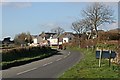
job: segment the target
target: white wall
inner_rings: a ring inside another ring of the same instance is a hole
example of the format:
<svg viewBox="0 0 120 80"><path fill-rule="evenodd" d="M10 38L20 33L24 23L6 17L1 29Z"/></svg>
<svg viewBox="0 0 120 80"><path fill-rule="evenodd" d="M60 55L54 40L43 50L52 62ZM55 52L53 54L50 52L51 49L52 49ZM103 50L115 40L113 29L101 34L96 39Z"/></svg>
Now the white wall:
<svg viewBox="0 0 120 80"><path fill-rule="evenodd" d="M49 40L51 45L57 45L58 43L58 39L57 38L55 39L47 39Z"/></svg>
<svg viewBox="0 0 120 80"><path fill-rule="evenodd" d="M64 43L66 42L64 41L69 42L69 38L63 38L63 43Z"/></svg>
<svg viewBox="0 0 120 80"><path fill-rule="evenodd" d="M37 38L34 38L33 41L33 43L37 44Z"/></svg>

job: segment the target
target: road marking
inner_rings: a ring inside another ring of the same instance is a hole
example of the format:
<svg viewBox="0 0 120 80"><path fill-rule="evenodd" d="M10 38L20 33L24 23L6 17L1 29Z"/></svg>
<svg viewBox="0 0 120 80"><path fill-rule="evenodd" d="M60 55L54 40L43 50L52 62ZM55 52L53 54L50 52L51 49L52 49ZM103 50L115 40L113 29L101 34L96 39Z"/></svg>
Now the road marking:
<svg viewBox="0 0 120 80"><path fill-rule="evenodd" d="M72 54L70 53L70 51L68 55Z"/></svg>
<svg viewBox="0 0 120 80"><path fill-rule="evenodd" d="M50 62L43 65L44 66L45 66L54 62Z"/></svg>
<svg viewBox="0 0 120 80"><path fill-rule="evenodd" d="M58 61L62 59L63 58L60 58L55 61Z"/></svg>
<svg viewBox="0 0 120 80"><path fill-rule="evenodd" d="M50 64L54 62L52 62L47 63Z"/></svg>
<svg viewBox="0 0 120 80"><path fill-rule="evenodd" d="M48 65L46 64L42 65L44 66Z"/></svg>
<svg viewBox="0 0 120 80"><path fill-rule="evenodd" d="M17 73L17 75L23 74L24 73L29 72L38 68L32 68L34 69L30 69L22 72Z"/></svg>
<svg viewBox="0 0 120 80"><path fill-rule="evenodd" d="M64 56L65 59L67 56Z"/></svg>

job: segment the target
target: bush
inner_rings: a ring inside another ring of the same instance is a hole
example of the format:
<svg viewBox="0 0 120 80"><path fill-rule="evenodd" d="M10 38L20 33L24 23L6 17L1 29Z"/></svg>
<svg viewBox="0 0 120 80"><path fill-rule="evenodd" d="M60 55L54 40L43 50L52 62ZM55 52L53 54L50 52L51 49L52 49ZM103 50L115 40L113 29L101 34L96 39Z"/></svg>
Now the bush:
<svg viewBox="0 0 120 80"><path fill-rule="evenodd" d="M103 44L101 43L100 45L100 43L95 46L98 47L100 49L104 49L111 50L115 50L116 52L117 46L116 44Z"/></svg>

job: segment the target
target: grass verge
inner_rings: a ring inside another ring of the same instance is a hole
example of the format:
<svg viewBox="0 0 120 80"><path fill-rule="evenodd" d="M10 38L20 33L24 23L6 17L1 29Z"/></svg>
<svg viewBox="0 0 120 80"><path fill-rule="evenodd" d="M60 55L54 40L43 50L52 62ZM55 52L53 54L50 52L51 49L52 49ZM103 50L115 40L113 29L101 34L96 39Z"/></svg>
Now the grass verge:
<svg viewBox="0 0 120 80"><path fill-rule="evenodd" d="M109 68L108 61L109 60L103 59L102 60L101 66L99 69L98 64L98 59L95 58L95 50L89 49L88 50L84 49L74 48L69 48L72 50L76 50L82 52L82 53L84 56L84 57L79 63L75 65L67 71L60 76L60 78L61 80L65 78L111 78L113 79L120 78L120 66L119 66L115 64L112 64Z"/></svg>

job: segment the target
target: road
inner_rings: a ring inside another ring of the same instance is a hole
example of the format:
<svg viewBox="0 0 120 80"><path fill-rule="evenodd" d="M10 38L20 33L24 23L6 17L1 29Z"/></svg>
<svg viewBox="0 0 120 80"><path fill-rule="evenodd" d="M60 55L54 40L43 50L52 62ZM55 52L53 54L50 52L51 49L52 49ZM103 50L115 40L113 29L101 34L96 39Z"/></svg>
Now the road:
<svg viewBox="0 0 120 80"><path fill-rule="evenodd" d="M37 61L24 65L19 66L10 68L5 70L2 70L2 77L5 78L57 78L64 73L64 71L68 70L71 67L79 61L82 57L82 56L79 52L75 51L69 51L63 50L63 51L61 50L60 52L55 55L48 58L47 58Z"/></svg>

